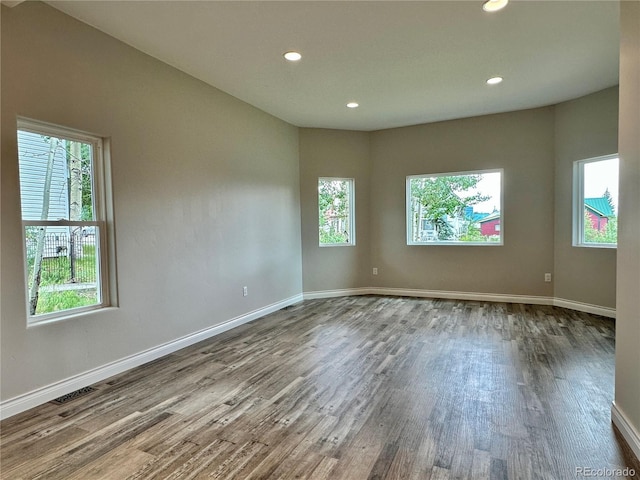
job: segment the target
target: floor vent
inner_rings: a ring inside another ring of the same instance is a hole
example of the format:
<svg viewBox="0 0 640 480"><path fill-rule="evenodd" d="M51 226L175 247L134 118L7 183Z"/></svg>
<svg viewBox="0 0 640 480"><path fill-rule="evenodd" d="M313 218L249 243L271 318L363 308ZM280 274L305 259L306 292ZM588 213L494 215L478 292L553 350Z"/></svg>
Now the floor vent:
<svg viewBox="0 0 640 480"><path fill-rule="evenodd" d="M54 404L61 405L80 397L84 396L92 392L96 391L96 389L92 387L88 386L75 391L57 398L50 402Z"/></svg>

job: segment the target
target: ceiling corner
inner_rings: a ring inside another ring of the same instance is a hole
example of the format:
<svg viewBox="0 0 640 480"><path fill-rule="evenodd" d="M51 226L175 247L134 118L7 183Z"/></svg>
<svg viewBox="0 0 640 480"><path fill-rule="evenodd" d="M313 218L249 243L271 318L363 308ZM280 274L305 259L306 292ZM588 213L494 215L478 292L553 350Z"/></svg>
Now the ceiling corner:
<svg viewBox="0 0 640 480"><path fill-rule="evenodd" d="M1 4L6 6L10 8L12 8L25 1L26 0L1 0Z"/></svg>

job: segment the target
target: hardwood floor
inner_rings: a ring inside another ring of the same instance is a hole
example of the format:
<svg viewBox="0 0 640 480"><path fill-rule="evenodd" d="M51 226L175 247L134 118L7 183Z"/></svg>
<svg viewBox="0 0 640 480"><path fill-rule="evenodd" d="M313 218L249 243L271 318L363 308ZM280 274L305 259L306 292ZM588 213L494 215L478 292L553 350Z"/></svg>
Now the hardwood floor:
<svg viewBox="0 0 640 480"><path fill-rule="evenodd" d="M614 321L554 307L456 301L364 296L306 301L93 386L98 390L62 405L46 404L1 422L1 475L3 479L294 479L571 479L586 475L586 469L635 469L636 474L600 478L639 478L640 468L610 423L614 365Z"/></svg>

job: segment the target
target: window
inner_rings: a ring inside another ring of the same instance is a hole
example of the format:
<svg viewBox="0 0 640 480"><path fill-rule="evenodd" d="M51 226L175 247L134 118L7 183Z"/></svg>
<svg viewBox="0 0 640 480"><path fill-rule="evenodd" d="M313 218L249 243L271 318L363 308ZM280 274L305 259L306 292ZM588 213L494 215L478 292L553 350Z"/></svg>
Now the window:
<svg viewBox="0 0 640 480"><path fill-rule="evenodd" d="M102 139L85 133L28 120L19 119L17 136L21 206L24 237L28 322L36 322L109 305L107 261L107 212Z"/></svg>
<svg viewBox="0 0 640 480"><path fill-rule="evenodd" d="M417 245L450 244L455 245L502 245L503 240L502 215L502 170L482 171L408 176L406 188L407 192L407 245Z"/></svg>
<svg viewBox="0 0 640 480"><path fill-rule="evenodd" d="M354 210L354 179L320 178L318 182L319 228L319 246L334 246L355 245Z"/></svg>
<svg viewBox="0 0 640 480"><path fill-rule="evenodd" d="M617 154L574 162L574 181L573 190L574 194L573 235L573 246L616 248L617 244L617 236L618 174L619 160Z"/></svg>

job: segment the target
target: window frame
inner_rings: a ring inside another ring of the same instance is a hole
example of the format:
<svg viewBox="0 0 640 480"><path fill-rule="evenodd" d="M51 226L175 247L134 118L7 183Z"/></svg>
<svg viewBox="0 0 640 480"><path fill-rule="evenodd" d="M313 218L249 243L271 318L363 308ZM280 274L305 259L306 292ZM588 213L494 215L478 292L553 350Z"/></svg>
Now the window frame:
<svg viewBox="0 0 640 480"><path fill-rule="evenodd" d="M411 175L407 175L405 185L406 203L405 207L406 237L407 246L488 246L495 247L504 246L504 168L489 169L465 171L440 173L435 173ZM412 231L413 225L412 218L411 203L412 198L411 191L411 180L418 178L428 178L448 176L459 176L483 174L500 173L500 240L496 242L448 241L412 241Z"/></svg>
<svg viewBox="0 0 640 480"><path fill-rule="evenodd" d="M317 188L316 187L317 195L317 205L316 212L319 213L319 194L318 188L321 181L341 181L348 182L348 197L349 207L348 218L349 226L348 235L351 240L350 242L332 243L320 243L320 226L318 223L318 247L330 247L356 246L355 211L355 178L337 177L318 177Z"/></svg>
<svg viewBox="0 0 640 480"><path fill-rule="evenodd" d="M574 161L573 166L572 193L572 247L596 248L617 249L617 243L607 243L585 242L584 237L584 168L586 164L616 159L619 159L619 153L616 153Z"/></svg>
<svg viewBox="0 0 640 480"><path fill-rule="evenodd" d="M115 288L115 277L113 221L112 193L110 185L109 140L103 137L79 130L23 117L17 117L16 142L18 131L22 131L90 144L92 148L91 168L92 200L95 220L89 221L53 220L25 220L23 216L21 187L19 188L21 229L23 255L24 285L26 296L26 305L27 327L62 320L98 310L114 306L116 301ZM99 253L96 276L99 283L97 290L100 301L94 305L84 306L35 315L31 315L29 305L29 274L27 245L25 232L27 226L62 227L96 227L98 231L96 248Z"/></svg>

